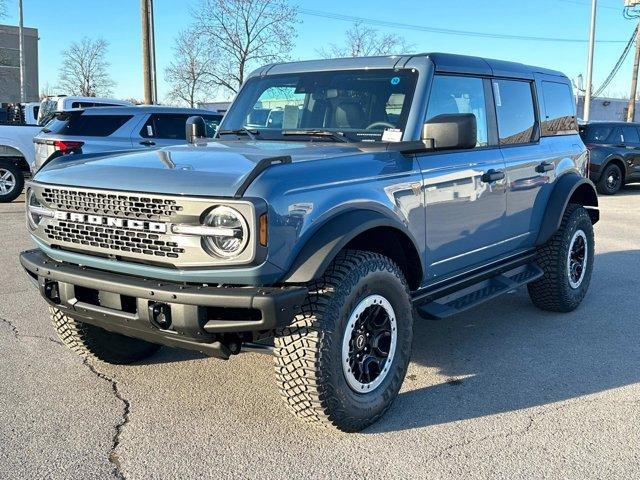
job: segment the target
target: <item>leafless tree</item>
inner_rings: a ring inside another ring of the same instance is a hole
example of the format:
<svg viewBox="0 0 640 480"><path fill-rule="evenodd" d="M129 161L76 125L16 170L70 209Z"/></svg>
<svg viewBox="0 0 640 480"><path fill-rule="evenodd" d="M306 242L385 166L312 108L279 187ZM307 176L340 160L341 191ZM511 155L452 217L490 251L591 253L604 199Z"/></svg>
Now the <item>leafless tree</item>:
<svg viewBox="0 0 640 480"><path fill-rule="evenodd" d="M206 40L194 30L187 30L180 33L175 42L174 49L174 59L165 71L165 79L170 84L171 88L167 96L169 100L186 103L192 108L200 101L204 101L213 79L212 73L213 69L212 56Z"/></svg>
<svg viewBox="0 0 640 480"><path fill-rule="evenodd" d="M205 36L210 51L216 53L210 74L212 83L223 88L232 93L236 93L250 70L261 65L282 60L287 58L293 46L296 35L294 27L297 22L297 8L290 5L287 0L200 0L199 7L193 11L195 30Z"/></svg>
<svg viewBox="0 0 640 480"><path fill-rule="evenodd" d="M54 89L50 84L51 83L47 82L42 85L41 85L39 98L42 100L48 97L55 96Z"/></svg>
<svg viewBox="0 0 640 480"><path fill-rule="evenodd" d="M6 17L7 15L7 0L0 0L0 18Z"/></svg>
<svg viewBox="0 0 640 480"><path fill-rule="evenodd" d="M63 58L59 73L58 89L68 94L93 97L110 95L115 84L108 72L109 63L106 59L108 48L108 42L103 39L94 40L85 37L78 42L72 42L69 48L61 53Z"/></svg>
<svg viewBox="0 0 640 480"><path fill-rule="evenodd" d="M375 29L371 28L360 22L358 22L345 32L345 41L344 45L329 44L327 48L317 50L318 54L324 58L337 58L388 55L407 53L415 47L407 42L403 37L395 34L382 34Z"/></svg>

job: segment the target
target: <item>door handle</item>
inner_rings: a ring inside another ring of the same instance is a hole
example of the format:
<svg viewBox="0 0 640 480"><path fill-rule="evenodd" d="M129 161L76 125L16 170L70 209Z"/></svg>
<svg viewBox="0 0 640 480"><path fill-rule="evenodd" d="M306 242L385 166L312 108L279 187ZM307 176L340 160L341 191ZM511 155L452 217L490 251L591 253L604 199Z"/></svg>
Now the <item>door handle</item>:
<svg viewBox="0 0 640 480"><path fill-rule="evenodd" d="M485 183L490 183L498 181L504 179L506 176L504 172L503 171L499 171L492 169L491 169L484 173L481 178L481 181Z"/></svg>
<svg viewBox="0 0 640 480"><path fill-rule="evenodd" d="M554 170L555 166L553 162L546 162L546 161L539 164L536 168L536 172L540 173L544 173L549 171Z"/></svg>
<svg viewBox="0 0 640 480"><path fill-rule="evenodd" d="M155 146L156 144L155 142L148 140L139 142L141 145L148 146Z"/></svg>

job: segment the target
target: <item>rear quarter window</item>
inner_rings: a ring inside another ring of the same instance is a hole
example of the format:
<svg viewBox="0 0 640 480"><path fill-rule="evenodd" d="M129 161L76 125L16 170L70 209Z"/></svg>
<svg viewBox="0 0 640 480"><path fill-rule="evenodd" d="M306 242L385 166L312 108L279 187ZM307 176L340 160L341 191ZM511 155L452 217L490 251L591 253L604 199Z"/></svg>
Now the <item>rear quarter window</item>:
<svg viewBox="0 0 640 480"><path fill-rule="evenodd" d="M544 111L542 117L542 135L546 136L576 134L577 130L577 125L573 95L571 89L568 84L555 82L543 81L542 86L543 107Z"/></svg>
<svg viewBox="0 0 640 480"><path fill-rule="evenodd" d="M593 144L605 143L613 131L613 127L604 125L589 125L580 128L580 134L584 143L595 143Z"/></svg>
<svg viewBox="0 0 640 480"><path fill-rule="evenodd" d="M107 137L114 133L128 121L133 117L130 115L84 115L73 114L67 115L63 114L58 116L47 125L47 129L52 133L61 135L95 137Z"/></svg>

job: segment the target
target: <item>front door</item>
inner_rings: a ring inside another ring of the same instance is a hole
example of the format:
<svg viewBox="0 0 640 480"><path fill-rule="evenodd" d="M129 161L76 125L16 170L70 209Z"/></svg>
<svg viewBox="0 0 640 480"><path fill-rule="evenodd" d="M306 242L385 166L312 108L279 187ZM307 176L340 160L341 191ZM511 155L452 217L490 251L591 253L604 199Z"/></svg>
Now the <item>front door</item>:
<svg viewBox="0 0 640 480"><path fill-rule="evenodd" d="M476 117L478 128L478 145L474 150L429 152L419 156L418 160L423 176L426 213L426 254L428 278L446 275L482 262L503 254L506 250L503 240L503 226L506 209L506 185L505 164L488 125L487 111L491 101L488 80L468 76L436 75L433 82L426 119L445 113L473 113Z"/></svg>

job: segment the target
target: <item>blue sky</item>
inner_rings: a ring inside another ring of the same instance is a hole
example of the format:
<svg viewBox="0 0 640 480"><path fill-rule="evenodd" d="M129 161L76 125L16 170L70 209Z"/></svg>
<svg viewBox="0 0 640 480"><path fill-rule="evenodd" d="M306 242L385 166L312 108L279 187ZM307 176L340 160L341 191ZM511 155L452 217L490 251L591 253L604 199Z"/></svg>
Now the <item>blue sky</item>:
<svg viewBox="0 0 640 480"><path fill-rule="evenodd" d="M533 64L560 70L572 78L586 71L587 43L590 8L590 0L460 0L456 2L437 0L320 0L291 1L300 8L378 20L437 28L500 34L586 40L582 43L503 39L446 34L387 27L374 27L381 31L402 35L419 51L440 51L484 56ZM39 28L40 84L56 85L61 53L71 42L85 36L106 39L110 44L108 58L111 64L112 77L116 81L115 96L142 98L139 0L24 0L25 25ZM597 43L593 86L598 87L607 76L617 60L633 30L634 22L622 17L622 0L599 0L597 35L600 40L617 40L623 43ZM167 89L162 72L171 60L173 40L179 30L188 26L190 21L190 6L196 6L198 1L155 0L157 57L160 99L164 99ZM340 43L352 22L322 18L301 13L296 46L291 56L296 59L317 58L317 50L331 42ZM627 95L633 54L631 54L606 92L615 96ZM3 23L17 23L17 14L2 19ZM10 14L17 10L16 0L8 0Z"/></svg>

